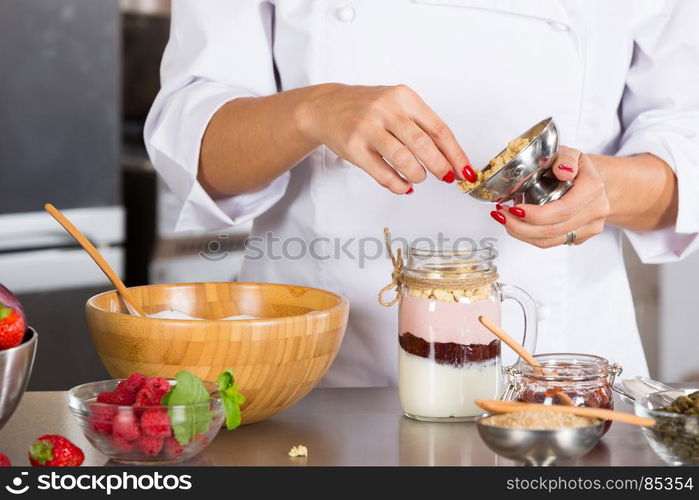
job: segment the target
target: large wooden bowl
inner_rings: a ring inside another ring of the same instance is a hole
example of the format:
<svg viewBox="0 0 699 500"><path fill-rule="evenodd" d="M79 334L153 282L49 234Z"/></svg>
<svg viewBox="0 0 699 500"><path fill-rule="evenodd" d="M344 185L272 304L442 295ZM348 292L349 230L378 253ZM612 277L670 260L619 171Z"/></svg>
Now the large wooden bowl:
<svg viewBox="0 0 699 500"><path fill-rule="evenodd" d="M129 288L134 297L149 314L166 309L175 309L197 317L208 318L204 321L159 319L129 315L116 291L101 293L89 299L86 304L87 323L96 349L108 372L115 378L122 378L134 372L173 378L178 371L187 370L208 381L214 381L222 370L231 367L246 399L242 414L243 424L260 421L292 405L309 392L326 372L336 356L346 329L349 306L347 299L327 291L299 286L257 283L222 283L163 284ZM253 320L214 321L215 319L238 314L247 314L266 318Z"/></svg>

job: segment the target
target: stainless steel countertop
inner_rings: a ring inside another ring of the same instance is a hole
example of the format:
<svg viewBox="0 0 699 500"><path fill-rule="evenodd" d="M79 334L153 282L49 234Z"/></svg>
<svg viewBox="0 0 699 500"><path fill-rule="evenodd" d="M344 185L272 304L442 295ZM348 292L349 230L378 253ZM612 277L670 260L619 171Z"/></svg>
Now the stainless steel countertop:
<svg viewBox="0 0 699 500"><path fill-rule="evenodd" d="M231 431L222 430L204 453L187 463L193 465L272 465L276 466L417 465L516 465L511 461L497 456L487 448L478 435L475 423L428 423L414 421L402 416L396 388L358 388L354 389L316 389L295 406L267 420ZM15 465L28 465L27 450L34 438L47 433L63 434L82 448L86 456L85 465L104 465L109 462L86 441L66 404L67 392L27 392L13 417L0 433L0 452L6 453ZM560 465L663 465L649 447L639 428L615 423L597 447L585 457ZM290 448L298 443L308 447L308 458L292 458L287 455ZM631 411L629 406L617 399L615 403L618 410Z"/></svg>

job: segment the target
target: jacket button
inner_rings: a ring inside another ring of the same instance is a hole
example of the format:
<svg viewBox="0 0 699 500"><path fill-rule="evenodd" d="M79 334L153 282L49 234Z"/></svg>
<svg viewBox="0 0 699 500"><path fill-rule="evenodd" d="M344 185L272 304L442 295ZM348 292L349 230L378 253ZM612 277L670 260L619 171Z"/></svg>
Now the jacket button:
<svg viewBox="0 0 699 500"><path fill-rule="evenodd" d="M345 6L341 7L336 11L336 15L339 20L345 23L351 23L354 19L356 14L355 9L350 6Z"/></svg>

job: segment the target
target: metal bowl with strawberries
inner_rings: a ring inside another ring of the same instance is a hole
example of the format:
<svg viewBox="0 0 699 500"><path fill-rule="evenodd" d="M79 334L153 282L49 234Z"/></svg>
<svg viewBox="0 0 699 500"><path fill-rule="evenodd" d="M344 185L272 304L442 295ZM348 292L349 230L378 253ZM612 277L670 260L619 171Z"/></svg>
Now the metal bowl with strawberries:
<svg viewBox="0 0 699 500"><path fill-rule="evenodd" d="M4 426L13 414L24 394L31 374L37 347L38 336L35 330L28 326L25 312L17 297L7 288L0 284L0 430Z"/></svg>
<svg viewBox="0 0 699 500"><path fill-rule="evenodd" d="M171 463L189 460L205 449L226 422L229 428L235 428L239 422L239 404L225 405L223 399L228 397L220 384L205 382L188 372L180 372L174 380L132 374L127 379L93 382L77 386L69 391L69 406L86 437L95 448L114 461L137 464ZM230 423L236 418L230 415L231 405L237 409L237 422Z"/></svg>

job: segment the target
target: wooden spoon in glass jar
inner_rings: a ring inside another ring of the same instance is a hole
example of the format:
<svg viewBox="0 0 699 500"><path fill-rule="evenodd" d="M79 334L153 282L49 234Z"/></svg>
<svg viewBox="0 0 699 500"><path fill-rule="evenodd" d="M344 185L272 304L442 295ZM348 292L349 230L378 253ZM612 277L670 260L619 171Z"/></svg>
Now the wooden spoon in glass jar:
<svg viewBox="0 0 699 500"><path fill-rule="evenodd" d="M499 327L483 316L479 316L478 319L489 331L499 338L519 355L526 362L541 374L545 375L543 368L535 359L521 344ZM562 403L571 406L575 406L575 404L565 391L561 388L556 388L560 390L557 394Z"/></svg>
<svg viewBox="0 0 699 500"><path fill-rule="evenodd" d="M631 414L607 409L584 407L556 405L548 405L529 403L494 400L483 400L477 399L475 402L479 407L489 412L496 413L507 413L527 411L549 411L572 414L584 417L595 418L602 420L612 420L640 426L649 427L655 425L655 420L649 418L641 417Z"/></svg>

